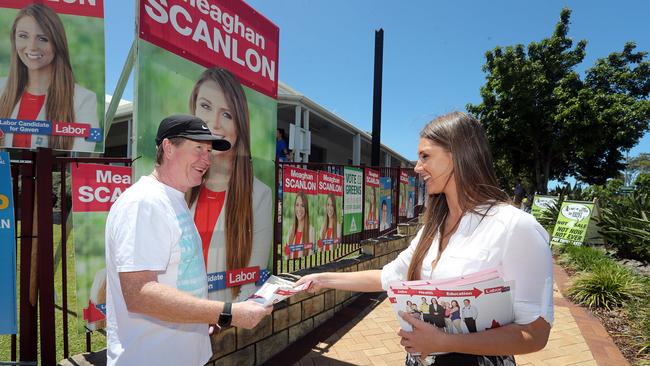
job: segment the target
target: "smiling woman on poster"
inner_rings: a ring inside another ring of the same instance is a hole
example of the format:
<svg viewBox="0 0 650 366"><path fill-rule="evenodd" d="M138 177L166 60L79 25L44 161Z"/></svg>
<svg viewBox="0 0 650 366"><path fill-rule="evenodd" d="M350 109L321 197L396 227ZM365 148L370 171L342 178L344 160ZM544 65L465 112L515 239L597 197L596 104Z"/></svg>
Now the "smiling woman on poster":
<svg viewBox="0 0 650 366"><path fill-rule="evenodd" d="M320 230L320 241L319 245L324 250L329 250L336 247L339 242L341 234L341 225L339 225L335 194L329 193L326 199L325 216L325 220L324 220Z"/></svg>
<svg viewBox="0 0 650 366"><path fill-rule="evenodd" d="M94 93L76 84L71 66L65 29L58 15L47 6L40 4L32 4L19 11L13 23L10 34L12 46L8 78L0 78L0 118L7 118L25 120L53 121L67 123L83 123L94 129L99 127L97 112L97 98ZM20 133L10 133L5 130L4 136L0 137L0 147L26 148L47 147L59 150L94 151L95 143L82 137Z"/></svg>
<svg viewBox="0 0 650 366"><path fill-rule="evenodd" d="M256 178L253 174L250 143L250 126L247 100L241 84L230 71L220 68L212 68L204 71L195 84L190 96L189 105L191 113L203 119L215 135L223 136L234 147L224 152L214 152L212 162L203 182L199 187L192 189L189 199L192 213L202 240L204 257L208 274L258 266L260 270L267 268L270 254L273 233L272 218L272 196L270 188ZM210 299L225 301L243 301L255 292L255 283L248 283L241 286L211 290L208 295Z"/></svg>

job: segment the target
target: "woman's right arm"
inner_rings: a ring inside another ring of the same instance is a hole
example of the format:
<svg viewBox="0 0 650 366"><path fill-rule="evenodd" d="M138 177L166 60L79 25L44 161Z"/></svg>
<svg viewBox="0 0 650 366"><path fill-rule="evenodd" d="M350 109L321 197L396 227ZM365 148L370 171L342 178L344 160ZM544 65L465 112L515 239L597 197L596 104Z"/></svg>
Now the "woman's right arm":
<svg viewBox="0 0 650 366"><path fill-rule="evenodd" d="M335 289L362 292L376 292L383 291L381 280L381 270L367 270L358 272L327 272L311 274L303 276L300 280L296 282L295 287L310 281L312 282L307 292L316 292L322 289Z"/></svg>

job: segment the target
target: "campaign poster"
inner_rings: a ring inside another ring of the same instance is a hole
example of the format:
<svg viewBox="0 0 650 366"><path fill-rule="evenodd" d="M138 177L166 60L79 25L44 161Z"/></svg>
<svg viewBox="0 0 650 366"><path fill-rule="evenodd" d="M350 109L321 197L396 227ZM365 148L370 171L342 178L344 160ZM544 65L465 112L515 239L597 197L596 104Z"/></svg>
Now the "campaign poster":
<svg viewBox="0 0 650 366"><path fill-rule="evenodd" d="M558 196L535 195L533 201L531 208L531 214L538 220L540 219L546 210L553 206L557 204L558 200Z"/></svg>
<svg viewBox="0 0 650 366"><path fill-rule="evenodd" d="M202 185L192 190L187 198L202 241L208 274L208 297L213 300L233 302L246 300L269 275L269 264L272 260L273 228L273 210L275 179L275 151L276 143L279 28L243 1L139 0L138 5L138 32L135 77L134 125L137 137L133 145L134 156L142 156L135 162L135 178L150 173L154 165L156 153L155 137L160 120L172 114L192 114L203 119L214 134L223 136L233 147L226 152L213 152L213 162Z"/></svg>
<svg viewBox="0 0 650 366"><path fill-rule="evenodd" d="M316 213L316 227L319 228L317 235L318 251L326 251L335 249L340 244L341 240L343 221L342 201L343 197L343 176L335 174L319 171L318 174L318 203Z"/></svg>
<svg viewBox="0 0 650 366"><path fill-rule="evenodd" d="M104 0L79 1L0 0L0 148L31 149L42 147L65 151L100 153L104 151L105 70L104 49Z"/></svg>
<svg viewBox="0 0 650 366"><path fill-rule="evenodd" d="M282 224L283 250L283 259L294 259L312 254L314 250L314 244L317 239L314 227L319 222L316 218L318 210L317 196L318 192L318 172L285 165L283 169L282 183L283 187L283 220Z"/></svg>
<svg viewBox="0 0 650 366"><path fill-rule="evenodd" d="M344 235L347 235L361 232L363 228L363 214L362 210L363 202L363 172L361 168L349 167L345 166L344 169Z"/></svg>
<svg viewBox="0 0 650 366"><path fill-rule="evenodd" d="M77 304L79 317L78 326L79 331L101 329L105 327L106 301L105 237L105 226L110 208L117 199L132 183L132 168L128 167L93 164L71 164L72 196L72 210L73 236L75 255L76 283Z"/></svg>
<svg viewBox="0 0 650 366"><path fill-rule="evenodd" d="M594 204L592 202L572 201L563 201L552 235L551 243L560 244L570 244L580 246L584 243L585 238L590 218L593 211Z"/></svg>
<svg viewBox="0 0 650 366"><path fill-rule="evenodd" d="M380 206L379 227L380 231L384 231L390 229L392 225L391 208L392 182L390 177L380 177Z"/></svg>
<svg viewBox="0 0 650 366"><path fill-rule="evenodd" d="M364 223L366 230L375 230L379 228L379 219L380 191L380 186L379 182L380 178L380 171L367 168L365 170L365 189L364 216L365 218Z"/></svg>
<svg viewBox="0 0 650 366"><path fill-rule="evenodd" d="M399 192L399 196L398 217L407 217L408 193L409 177L406 171L400 170Z"/></svg>
<svg viewBox="0 0 650 366"><path fill-rule="evenodd" d="M411 219L415 217L415 207L416 185L415 176L408 176L407 195L407 207L406 218Z"/></svg>
<svg viewBox="0 0 650 366"><path fill-rule="evenodd" d="M4 151L0 151L0 334L17 334L16 289L16 240L15 242L16 224L14 214L12 183L9 153Z"/></svg>

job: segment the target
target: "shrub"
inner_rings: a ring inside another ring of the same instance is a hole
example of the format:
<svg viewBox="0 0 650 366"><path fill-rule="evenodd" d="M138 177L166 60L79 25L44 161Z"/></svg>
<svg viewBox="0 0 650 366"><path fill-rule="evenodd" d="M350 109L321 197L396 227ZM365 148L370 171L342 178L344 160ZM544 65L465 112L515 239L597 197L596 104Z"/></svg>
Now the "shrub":
<svg viewBox="0 0 650 366"><path fill-rule="evenodd" d="M583 246L563 245L559 259L560 264L567 266L576 271L590 271L595 267L607 265L610 261L610 257L602 250L593 247Z"/></svg>
<svg viewBox="0 0 650 366"><path fill-rule="evenodd" d="M644 294L644 288L642 280L627 268L612 262L608 262L610 263L592 267L591 272L584 272L577 275L568 290L569 295L576 303L590 307L603 307L609 309L623 305L632 300L641 298Z"/></svg>
<svg viewBox="0 0 650 366"><path fill-rule="evenodd" d="M606 241L616 249L619 256L643 261L650 262L650 194L633 194L607 207L603 207L601 211L601 217L597 220L600 227L599 233L603 236Z"/></svg>

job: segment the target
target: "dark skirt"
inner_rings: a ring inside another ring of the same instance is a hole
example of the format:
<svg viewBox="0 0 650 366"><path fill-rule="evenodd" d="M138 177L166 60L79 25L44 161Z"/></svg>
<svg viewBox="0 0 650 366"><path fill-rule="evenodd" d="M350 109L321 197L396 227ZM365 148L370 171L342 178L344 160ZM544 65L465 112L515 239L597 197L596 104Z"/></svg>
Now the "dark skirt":
<svg viewBox="0 0 650 366"><path fill-rule="evenodd" d="M484 356L456 353L450 353L437 356L434 356L434 361L428 365L441 366L454 366L458 365L463 366L515 366L516 364L513 356ZM408 354L405 362L405 366L422 366L427 364L420 361L420 359Z"/></svg>

